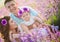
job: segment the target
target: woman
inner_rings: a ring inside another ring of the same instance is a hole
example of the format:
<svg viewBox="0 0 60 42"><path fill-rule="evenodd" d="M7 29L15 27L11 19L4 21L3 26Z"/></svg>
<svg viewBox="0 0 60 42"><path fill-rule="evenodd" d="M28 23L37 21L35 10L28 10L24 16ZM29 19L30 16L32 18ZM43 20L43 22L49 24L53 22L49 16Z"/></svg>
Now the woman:
<svg viewBox="0 0 60 42"><path fill-rule="evenodd" d="M6 16L0 19L0 30L2 34L4 37L3 36L4 42L20 42L20 40L19 40L14 36L13 38L13 33L14 35L17 34L18 34L19 30L18 32L17 29L18 31L17 26L15 23L15 22L12 21L9 16ZM12 34L11 35L11 33L12 33ZM14 37L15 37L15 38L14 39ZM16 35L16 36L17 36L17 35Z"/></svg>

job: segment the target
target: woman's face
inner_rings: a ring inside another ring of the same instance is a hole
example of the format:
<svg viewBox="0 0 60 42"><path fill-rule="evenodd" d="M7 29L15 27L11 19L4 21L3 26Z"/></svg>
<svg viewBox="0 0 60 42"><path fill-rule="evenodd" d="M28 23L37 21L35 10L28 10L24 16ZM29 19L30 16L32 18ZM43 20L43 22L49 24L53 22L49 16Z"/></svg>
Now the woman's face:
<svg viewBox="0 0 60 42"><path fill-rule="evenodd" d="M18 27L17 26L15 22L11 19L9 21L10 29L14 29Z"/></svg>
<svg viewBox="0 0 60 42"><path fill-rule="evenodd" d="M5 5L8 10L13 13L17 13L16 12L18 8L17 3L14 2L16 1L9 1L11 2L7 2L6 5Z"/></svg>

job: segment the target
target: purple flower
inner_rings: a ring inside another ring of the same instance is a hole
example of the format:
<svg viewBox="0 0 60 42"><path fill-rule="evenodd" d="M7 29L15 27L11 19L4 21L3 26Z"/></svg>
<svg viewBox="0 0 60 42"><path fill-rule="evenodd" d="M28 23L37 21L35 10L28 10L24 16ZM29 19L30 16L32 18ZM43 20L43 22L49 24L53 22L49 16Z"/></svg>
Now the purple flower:
<svg viewBox="0 0 60 42"><path fill-rule="evenodd" d="M27 8L23 8L24 11L28 11L29 13L29 9Z"/></svg>
<svg viewBox="0 0 60 42"><path fill-rule="evenodd" d="M19 10L19 14L22 14L22 10Z"/></svg>
<svg viewBox="0 0 60 42"><path fill-rule="evenodd" d="M27 8L23 8L24 11L27 11Z"/></svg>
<svg viewBox="0 0 60 42"><path fill-rule="evenodd" d="M18 17L21 17L23 12L21 11L23 10L19 10Z"/></svg>
<svg viewBox="0 0 60 42"><path fill-rule="evenodd" d="M7 20L6 19L2 19L1 23L3 24L1 25L6 25L7 24Z"/></svg>

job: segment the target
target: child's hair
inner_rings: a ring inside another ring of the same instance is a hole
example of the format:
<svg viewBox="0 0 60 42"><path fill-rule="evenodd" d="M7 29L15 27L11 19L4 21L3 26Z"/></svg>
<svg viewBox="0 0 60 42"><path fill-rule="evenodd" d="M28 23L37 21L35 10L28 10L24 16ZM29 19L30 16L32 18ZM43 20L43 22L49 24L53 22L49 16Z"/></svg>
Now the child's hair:
<svg viewBox="0 0 60 42"><path fill-rule="evenodd" d="M4 4L7 4L5 3L9 2L14 0L5 0Z"/></svg>
<svg viewBox="0 0 60 42"><path fill-rule="evenodd" d="M6 42L10 42L9 35L9 23L10 17L8 16L6 16L0 19L0 30L2 34L4 37L4 41ZM7 24L4 25L1 23L3 19L6 19L7 23Z"/></svg>

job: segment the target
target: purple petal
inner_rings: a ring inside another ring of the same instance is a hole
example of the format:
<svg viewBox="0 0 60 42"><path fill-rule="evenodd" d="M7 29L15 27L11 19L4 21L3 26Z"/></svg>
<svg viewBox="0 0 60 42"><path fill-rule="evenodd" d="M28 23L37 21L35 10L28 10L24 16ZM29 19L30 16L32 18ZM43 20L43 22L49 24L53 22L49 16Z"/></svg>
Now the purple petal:
<svg viewBox="0 0 60 42"><path fill-rule="evenodd" d="M22 10L20 10L19 13L22 14Z"/></svg>
<svg viewBox="0 0 60 42"><path fill-rule="evenodd" d="M4 19L1 21L2 25L6 25L7 24L7 20L5 19Z"/></svg>
<svg viewBox="0 0 60 42"><path fill-rule="evenodd" d="M28 11L27 8L23 8L24 11Z"/></svg>

